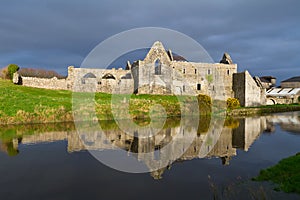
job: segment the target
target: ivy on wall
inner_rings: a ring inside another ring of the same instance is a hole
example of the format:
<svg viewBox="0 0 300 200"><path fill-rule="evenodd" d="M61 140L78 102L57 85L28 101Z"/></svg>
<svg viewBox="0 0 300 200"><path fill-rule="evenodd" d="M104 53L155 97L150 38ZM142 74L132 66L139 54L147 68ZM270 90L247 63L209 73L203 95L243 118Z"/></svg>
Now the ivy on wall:
<svg viewBox="0 0 300 200"><path fill-rule="evenodd" d="M208 83L212 83L213 81L213 75L211 74L207 75L206 74L206 78L208 82Z"/></svg>

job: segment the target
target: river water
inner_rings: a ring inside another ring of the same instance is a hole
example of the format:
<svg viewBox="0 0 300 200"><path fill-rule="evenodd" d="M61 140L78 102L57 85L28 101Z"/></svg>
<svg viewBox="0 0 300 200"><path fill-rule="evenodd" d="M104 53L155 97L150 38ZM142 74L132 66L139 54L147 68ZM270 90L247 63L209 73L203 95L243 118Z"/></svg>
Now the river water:
<svg viewBox="0 0 300 200"><path fill-rule="evenodd" d="M192 119L168 119L162 128L147 126L147 122L138 122L139 128L134 127L120 128L120 124L109 121L102 121L95 126L95 122L83 123L37 124L33 125L1 126L0 131L1 148L0 155L0 199L129 199L296 199L300 199L300 195L273 191L274 185L267 182L252 182L251 178L257 176L260 170L277 164L281 159L294 155L300 151L300 112L274 114L265 116L223 120L217 119L203 118L197 123ZM96 130L97 126L101 126L101 131ZM138 137L145 134L149 137ZM150 171L143 173L135 172Z"/></svg>

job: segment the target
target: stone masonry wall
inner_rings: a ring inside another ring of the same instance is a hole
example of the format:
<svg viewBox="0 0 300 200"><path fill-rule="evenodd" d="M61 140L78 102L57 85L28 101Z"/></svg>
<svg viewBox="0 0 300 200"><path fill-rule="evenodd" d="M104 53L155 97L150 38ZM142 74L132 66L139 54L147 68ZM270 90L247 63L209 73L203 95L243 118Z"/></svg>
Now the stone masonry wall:
<svg viewBox="0 0 300 200"><path fill-rule="evenodd" d="M245 104L245 77L244 73L237 73L233 75L233 84L234 98L238 99L240 103L241 106L245 106L246 102Z"/></svg>
<svg viewBox="0 0 300 200"><path fill-rule="evenodd" d="M264 105L266 102L265 89L261 88L257 85L255 81L249 73L250 72L246 71L241 73L237 73L233 75L233 90L235 95L234 95L240 102L241 106L249 107L250 106L257 106Z"/></svg>
<svg viewBox="0 0 300 200"><path fill-rule="evenodd" d="M96 69L80 68L76 68L71 65L68 69L68 77L65 79L50 78L24 77L20 77L16 74L21 81L17 80L13 81L17 84L20 83L25 86L40 88L60 90L69 90L91 92L116 93L127 94L132 94L134 84L132 76L130 70L117 69Z"/></svg>
<svg viewBox="0 0 300 200"><path fill-rule="evenodd" d="M133 79L131 76L131 71L129 70L117 69L119 70L113 69L97 69L79 68L75 68L71 65L68 69L68 77L67 79L71 89L74 91L98 92L109 93L125 93L132 94L134 85Z"/></svg>
<svg viewBox="0 0 300 200"><path fill-rule="evenodd" d="M232 89L233 85L233 74L237 72L237 65L235 64L206 63L181 62L176 62L176 61L172 63L175 70L177 70L177 73L182 73L183 79L185 80L185 84L188 84L195 94L205 94L210 96L215 99L224 100L234 95ZM198 88L198 84L200 84L200 88Z"/></svg>
<svg viewBox="0 0 300 200"><path fill-rule="evenodd" d="M167 54L163 45L159 42L155 42L151 49L143 61L139 61L133 65L133 74L136 85L134 86L138 88L138 93L143 94L164 94L187 95L193 95L203 94L211 96L213 99L226 100L230 97L234 96L232 88L233 86L233 74L237 72L237 64L205 63L199 63L183 61L173 61ZM156 74L156 62L159 62L160 66L160 73Z"/></svg>
<svg viewBox="0 0 300 200"><path fill-rule="evenodd" d="M58 79L55 77L50 79L46 78L27 77L26 77L22 77L22 85L32 87L49 89L60 90L67 90L67 80L65 79Z"/></svg>

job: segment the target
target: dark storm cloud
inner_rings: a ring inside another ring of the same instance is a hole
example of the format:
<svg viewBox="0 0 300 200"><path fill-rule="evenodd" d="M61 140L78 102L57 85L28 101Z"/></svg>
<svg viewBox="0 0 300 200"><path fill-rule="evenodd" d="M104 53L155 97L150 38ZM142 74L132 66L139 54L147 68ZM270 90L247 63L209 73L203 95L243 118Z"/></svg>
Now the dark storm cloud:
<svg viewBox="0 0 300 200"><path fill-rule="evenodd" d="M32 1L1 1L0 6L0 66L4 66L9 63L16 63L25 67L39 67L55 69L61 72L65 70L68 65L80 66L84 58L98 43L115 34L133 28L147 26L156 26L174 29L190 36L202 45L217 63L225 51L230 53L234 61L238 63L240 71L247 69L254 75L274 75L281 79L300 74L299 62L300 42L300 29L299 25L300 17L298 10L300 4L297 0L279 1L225 1L221 0L213 1L160 1L156 0L148 1L82 1L78 0L68 1Z"/></svg>

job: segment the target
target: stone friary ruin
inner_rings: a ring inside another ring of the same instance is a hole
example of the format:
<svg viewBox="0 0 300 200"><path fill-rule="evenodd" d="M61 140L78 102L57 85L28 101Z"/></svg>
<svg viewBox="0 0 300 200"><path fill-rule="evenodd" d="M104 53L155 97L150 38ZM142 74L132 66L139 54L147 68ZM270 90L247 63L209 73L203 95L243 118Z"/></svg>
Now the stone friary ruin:
<svg viewBox="0 0 300 200"><path fill-rule="evenodd" d="M27 86L51 89L60 89L77 91L113 93L124 94L151 94L174 95L194 95L203 94L208 95L214 99L225 100L231 97L239 99L242 106L255 106L265 104L266 100L265 95L265 91L259 79L252 78L248 71L237 73L237 64L234 64L229 54L225 53L220 63L206 63L190 62L179 56L175 56L170 50L166 51L162 43L157 40L153 45L144 59L136 61L132 63L128 62L125 69L95 69L68 67L68 75L66 79L58 79L55 77L51 79L38 78L34 77L21 77L16 74L14 82Z"/></svg>

